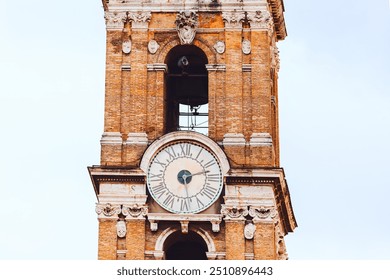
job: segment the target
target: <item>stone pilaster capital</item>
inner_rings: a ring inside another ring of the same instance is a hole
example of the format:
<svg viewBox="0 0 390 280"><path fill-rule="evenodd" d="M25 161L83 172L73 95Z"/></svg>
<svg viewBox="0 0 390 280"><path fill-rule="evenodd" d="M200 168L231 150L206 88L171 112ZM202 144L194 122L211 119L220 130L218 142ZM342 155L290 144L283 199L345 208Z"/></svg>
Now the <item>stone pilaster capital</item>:
<svg viewBox="0 0 390 280"><path fill-rule="evenodd" d="M110 11L105 11L104 17L105 19L106 25L106 29L109 30L123 30L124 26L128 18L126 12Z"/></svg>
<svg viewBox="0 0 390 280"><path fill-rule="evenodd" d="M248 207L246 206L230 206L222 204L221 214L225 216L224 220L241 221L245 221L245 216L249 215L248 214Z"/></svg>
<svg viewBox="0 0 390 280"><path fill-rule="evenodd" d="M196 12L194 11L182 11L177 14L175 23L179 38L182 45L188 44L192 44L193 41L195 37L198 25L198 16Z"/></svg>
<svg viewBox="0 0 390 280"><path fill-rule="evenodd" d="M244 11L228 11L226 12L222 12L222 16L223 20L225 23L225 28L228 29L241 29L242 27L242 22L245 20L246 16Z"/></svg>
<svg viewBox="0 0 390 280"><path fill-rule="evenodd" d="M151 12L144 12L140 11L138 12L129 12L128 14L128 18L132 25L132 28L139 29L147 29L148 27L148 25L151 19Z"/></svg>
<svg viewBox="0 0 390 280"><path fill-rule="evenodd" d="M254 222L276 222L278 217L277 211L274 207L254 206L250 206L249 208L248 215L252 217Z"/></svg>
<svg viewBox="0 0 390 280"><path fill-rule="evenodd" d="M248 12L247 14L247 18L250 24L251 29L254 30L267 30L271 36L272 33L273 35L274 29L274 24L272 16L269 11L256 11L254 12Z"/></svg>
<svg viewBox="0 0 390 280"><path fill-rule="evenodd" d="M123 205L122 209L122 213L125 217L126 215L126 220L137 219L145 219L145 217L148 213L148 208L146 205L142 205L135 204L131 205Z"/></svg>
<svg viewBox="0 0 390 280"><path fill-rule="evenodd" d="M119 214L121 213L121 206L119 205L108 203L103 204L97 203L96 206L95 210L99 217L100 218L106 218L117 219Z"/></svg>

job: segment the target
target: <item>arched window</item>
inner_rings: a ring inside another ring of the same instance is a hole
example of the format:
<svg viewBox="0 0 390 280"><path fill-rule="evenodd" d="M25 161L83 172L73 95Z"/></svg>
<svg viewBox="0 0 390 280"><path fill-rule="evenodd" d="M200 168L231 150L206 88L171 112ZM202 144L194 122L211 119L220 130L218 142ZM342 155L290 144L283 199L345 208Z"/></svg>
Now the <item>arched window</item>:
<svg viewBox="0 0 390 280"><path fill-rule="evenodd" d="M173 48L167 55L166 62L168 70L165 76L166 104L166 121L165 126L167 132L179 130L192 130L208 135L208 74L206 68L208 61L204 52L198 47L191 45L180 45Z"/></svg>

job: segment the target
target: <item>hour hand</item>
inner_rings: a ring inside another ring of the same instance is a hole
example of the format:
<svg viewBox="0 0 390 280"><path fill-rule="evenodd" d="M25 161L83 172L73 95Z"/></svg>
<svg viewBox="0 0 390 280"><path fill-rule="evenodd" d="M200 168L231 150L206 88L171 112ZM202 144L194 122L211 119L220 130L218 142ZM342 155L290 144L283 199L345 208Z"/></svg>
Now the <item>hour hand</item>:
<svg viewBox="0 0 390 280"><path fill-rule="evenodd" d="M193 174L188 175L187 177L192 177L196 175L204 174L210 172L208 171L200 171L202 172L198 172Z"/></svg>

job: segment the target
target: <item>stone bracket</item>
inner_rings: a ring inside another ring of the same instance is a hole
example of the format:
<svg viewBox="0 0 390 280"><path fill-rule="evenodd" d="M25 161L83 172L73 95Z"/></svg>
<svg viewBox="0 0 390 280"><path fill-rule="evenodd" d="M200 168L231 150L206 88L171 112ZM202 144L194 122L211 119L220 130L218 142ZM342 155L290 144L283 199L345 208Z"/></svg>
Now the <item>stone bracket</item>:
<svg viewBox="0 0 390 280"><path fill-rule="evenodd" d="M220 232L220 224L222 221L222 215L218 214L173 214L153 213L149 213L147 216L151 227L151 231L158 231L158 221L178 221L181 225L181 229L182 233L188 233L188 227L190 222L210 222L212 225L212 232Z"/></svg>

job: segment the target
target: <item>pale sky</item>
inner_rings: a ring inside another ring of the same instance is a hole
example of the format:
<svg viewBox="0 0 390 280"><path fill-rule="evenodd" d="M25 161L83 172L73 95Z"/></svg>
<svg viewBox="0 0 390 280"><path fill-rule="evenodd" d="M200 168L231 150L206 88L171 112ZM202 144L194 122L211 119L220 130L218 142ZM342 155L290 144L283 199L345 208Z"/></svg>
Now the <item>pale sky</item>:
<svg viewBox="0 0 390 280"><path fill-rule="evenodd" d="M390 139L390 11L388 0L332 0L324 1L302 0L285 0L285 14L288 36L285 41L279 43L281 62L279 85L281 152L281 162L286 174L296 217L299 227L285 238L290 259L390 259L390 179L389 175ZM86 167L99 163L100 151L99 141L103 130L105 43L105 30L101 0L67 1L0 0L0 190L0 259L97 259L97 218L94 210L96 199Z"/></svg>

